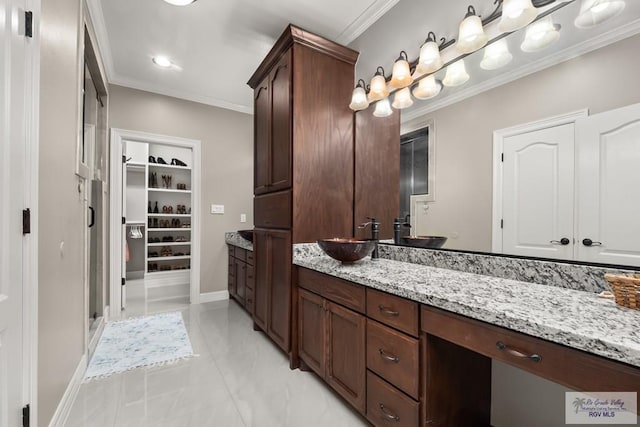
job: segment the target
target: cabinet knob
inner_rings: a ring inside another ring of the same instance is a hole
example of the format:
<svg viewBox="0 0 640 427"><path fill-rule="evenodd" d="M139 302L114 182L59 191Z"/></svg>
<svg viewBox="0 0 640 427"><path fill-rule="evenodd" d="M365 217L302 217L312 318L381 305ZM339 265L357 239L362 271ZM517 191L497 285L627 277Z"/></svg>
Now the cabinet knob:
<svg viewBox="0 0 640 427"><path fill-rule="evenodd" d="M567 245L570 243L570 239L569 239L565 237L563 239L562 237L559 241L557 240L551 240L550 243L556 245Z"/></svg>
<svg viewBox="0 0 640 427"><path fill-rule="evenodd" d="M586 238L582 240L583 245L586 246L601 246L602 244L601 242L597 242L592 240L588 238Z"/></svg>

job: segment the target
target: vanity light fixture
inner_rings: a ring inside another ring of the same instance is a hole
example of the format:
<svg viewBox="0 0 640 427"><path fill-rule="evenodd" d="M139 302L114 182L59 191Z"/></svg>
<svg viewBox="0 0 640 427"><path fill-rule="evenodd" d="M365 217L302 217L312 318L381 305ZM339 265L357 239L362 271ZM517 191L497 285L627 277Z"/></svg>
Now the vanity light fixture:
<svg viewBox="0 0 640 427"><path fill-rule="evenodd" d="M164 56L155 56L152 58L152 62L158 66L164 68L169 68L173 65L171 60L168 57Z"/></svg>
<svg viewBox="0 0 640 427"><path fill-rule="evenodd" d="M525 38L521 46L521 50L528 53L543 50L558 40L559 36L560 24L554 24L550 16L548 16L531 24L526 30Z"/></svg>
<svg viewBox="0 0 640 427"><path fill-rule="evenodd" d="M583 0L580 8L580 12L574 22L575 26L582 29L591 27L601 23L617 15L622 12L626 5L625 0Z"/></svg>
<svg viewBox="0 0 640 427"><path fill-rule="evenodd" d="M417 86L415 86L412 92L413 96L418 99L422 100L426 100L432 98L436 96L441 92L442 88L442 84L440 81L436 80L434 75L432 74L420 80Z"/></svg>
<svg viewBox="0 0 640 427"><path fill-rule="evenodd" d="M365 89L365 84L364 80L360 79L357 84L357 85L354 89L352 95L352 99L349 108L355 111L363 110L369 107L369 103Z"/></svg>
<svg viewBox="0 0 640 427"><path fill-rule="evenodd" d="M195 2L197 0L163 0L166 2L173 5L180 6L185 6Z"/></svg>
<svg viewBox="0 0 640 427"><path fill-rule="evenodd" d="M376 71L374 76L370 82L370 88L368 96L368 99L370 102L379 100L388 97L389 93L387 86L386 78L385 73L383 67L379 66Z"/></svg>
<svg viewBox="0 0 640 427"><path fill-rule="evenodd" d="M513 57L509 50L506 38L502 38L492 43L485 48L483 58L480 63L480 67L485 70L496 70L506 65L511 61Z"/></svg>
<svg viewBox="0 0 640 427"><path fill-rule="evenodd" d="M375 109L373 113L374 117L387 117L393 114L393 111L390 105L388 97L380 100L376 102Z"/></svg>
<svg viewBox="0 0 640 427"><path fill-rule="evenodd" d="M465 64L463 59L459 59L458 61L454 62L447 67L446 73L445 77L442 82L444 86L451 87L459 86L465 83L469 80L469 76L466 70Z"/></svg>
<svg viewBox="0 0 640 427"><path fill-rule="evenodd" d="M409 86L413 82L413 78L411 74L409 65L407 55L405 51L401 51L399 56L395 63L394 63L391 81L390 80L389 85L393 88L400 89Z"/></svg>
<svg viewBox="0 0 640 427"><path fill-rule="evenodd" d="M481 19L476 14L476 12L473 6L469 6L464 19L459 26L459 33L458 40L456 44L456 49L459 53L466 54L472 53L487 44L488 38L484 31Z"/></svg>
<svg viewBox="0 0 640 427"><path fill-rule="evenodd" d="M394 99L392 105L395 109L402 109L407 108L413 105L413 100L408 86L394 93Z"/></svg>
<svg viewBox="0 0 640 427"><path fill-rule="evenodd" d="M499 31L504 32L512 32L522 28L534 21L538 13L531 0L504 0L502 4L502 15L498 27Z"/></svg>
<svg viewBox="0 0 640 427"><path fill-rule="evenodd" d="M436 41L436 37L433 32L429 32L424 44L421 46L419 58L416 70L420 75L433 73L438 70L444 65L440 53L440 49Z"/></svg>

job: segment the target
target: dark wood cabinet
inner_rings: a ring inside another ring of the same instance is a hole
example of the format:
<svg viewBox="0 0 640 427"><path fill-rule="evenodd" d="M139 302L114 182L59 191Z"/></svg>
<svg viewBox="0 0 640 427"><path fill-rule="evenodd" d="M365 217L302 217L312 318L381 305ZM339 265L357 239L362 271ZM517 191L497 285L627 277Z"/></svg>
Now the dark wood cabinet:
<svg viewBox="0 0 640 427"><path fill-rule="evenodd" d="M254 133L255 148L254 153L254 195L281 190L291 187L291 160L292 156L291 131L291 51L283 52L279 60L273 68L254 90Z"/></svg>
<svg viewBox="0 0 640 427"><path fill-rule="evenodd" d="M257 326L268 334L271 339L285 351L289 351L290 340L291 286L291 274L290 270L291 256L291 232L282 230L254 229L254 269L255 275L254 290L254 321Z"/></svg>
<svg viewBox="0 0 640 427"><path fill-rule="evenodd" d="M249 251L239 247L228 246L229 250L228 275L228 290L230 297L234 299L249 312L253 313L253 254Z"/></svg>
<svg viewBox="0 0 640 427"><path fill-rule="evenodd" d="M354 67L358 54L354 51L296 27L290 24L277 41L248 82L254 93L254 215L256 229L261 230L254 236L255 266L255 282L253 292L255 326L263 330L286 352L291 351L291 310L294 303L291 293L292 264L291 243L312 242L321 238L353 235L353 113L348 107L353 87Z"/></svg>
<svg viewBox="0 0 640 427"><path fill-rule="evenodd" d="M298 329L299 357L306 365L323 379L346 400L362 413L365 412L366 375L365 358L366 318L362 315L313 293L300 289L298 295Z"/></svg>

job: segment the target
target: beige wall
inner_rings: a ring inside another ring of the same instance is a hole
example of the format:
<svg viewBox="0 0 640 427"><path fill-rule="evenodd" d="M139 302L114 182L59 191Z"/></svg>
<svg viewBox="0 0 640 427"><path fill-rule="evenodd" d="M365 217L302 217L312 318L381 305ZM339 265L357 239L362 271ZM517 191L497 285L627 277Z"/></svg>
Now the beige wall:
<svg viewBox="0 0 640 427"><path fill-rule="evenodd" d="M253 120L251 115L118 86L110 86L110 100L109 109L110 127L181 137L200 140L202 156L201 231L201 293L220 291L227 289L227 253L224 237L224 232L253 227ZM211 204L225 204L225 215L213 215L209 213ZM240 223L240 213L247 214L247 224Z"/></svg>
<svg viewBox="0 0 640 427"><path fill-rule="evenodd" d="M450 237L445 248L491 251L492 181L492 157L493 131L585 108L592 114L640 102L640 95L636 81L640 73L640 61L637 54L640 44L640 35L630 38L470 98L466 100L436 111L416 120L434 119L435 125L436 164L435 190L436 201L431 203L425 220L429 229L417 231L421 234L445 235ZM405 125L411 126L413 120Z"/></svg>
<svg viewBox="0 0 640 427"><path fill-rule="evenodd" d="M79 27L81 12L80 0L42 1L41 40L40 144L39 189L39 260L38 295L39 299L38 322L38 425L47 426L84 352L85 320L84 316L83 263L84 256L83 235L84 206L78 190L78 179L75 174L76 148L79 125L79 110L78 101L80 84L78 67Z"/></svg>

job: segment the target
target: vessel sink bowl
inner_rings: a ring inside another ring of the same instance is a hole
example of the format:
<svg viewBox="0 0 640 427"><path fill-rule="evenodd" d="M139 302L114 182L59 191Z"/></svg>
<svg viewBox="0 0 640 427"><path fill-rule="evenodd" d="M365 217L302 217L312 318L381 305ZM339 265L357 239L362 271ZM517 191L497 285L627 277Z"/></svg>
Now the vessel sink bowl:
<svg viewBox="0 0 640 427"><path fill-rule="evenodd" d="M330 257L344 263L352 263L361 259L371 254L376 244L376 240L371 240L352 238L334 238L318 240L317 242L321 249Z"/></svg>
<svg viewBox="0 0 640 427"><path fill-rule="evenodd" d="M238 230L239 235L246 240L253 242L253 230Z"/></svg>
<svg viewBox="0 0 640 427"><path fill-rule="evenodd" d="M421 248L440 248L444 245L447 240L447 237L441 236L402 236L399 243L402 245Z"/></svg>

